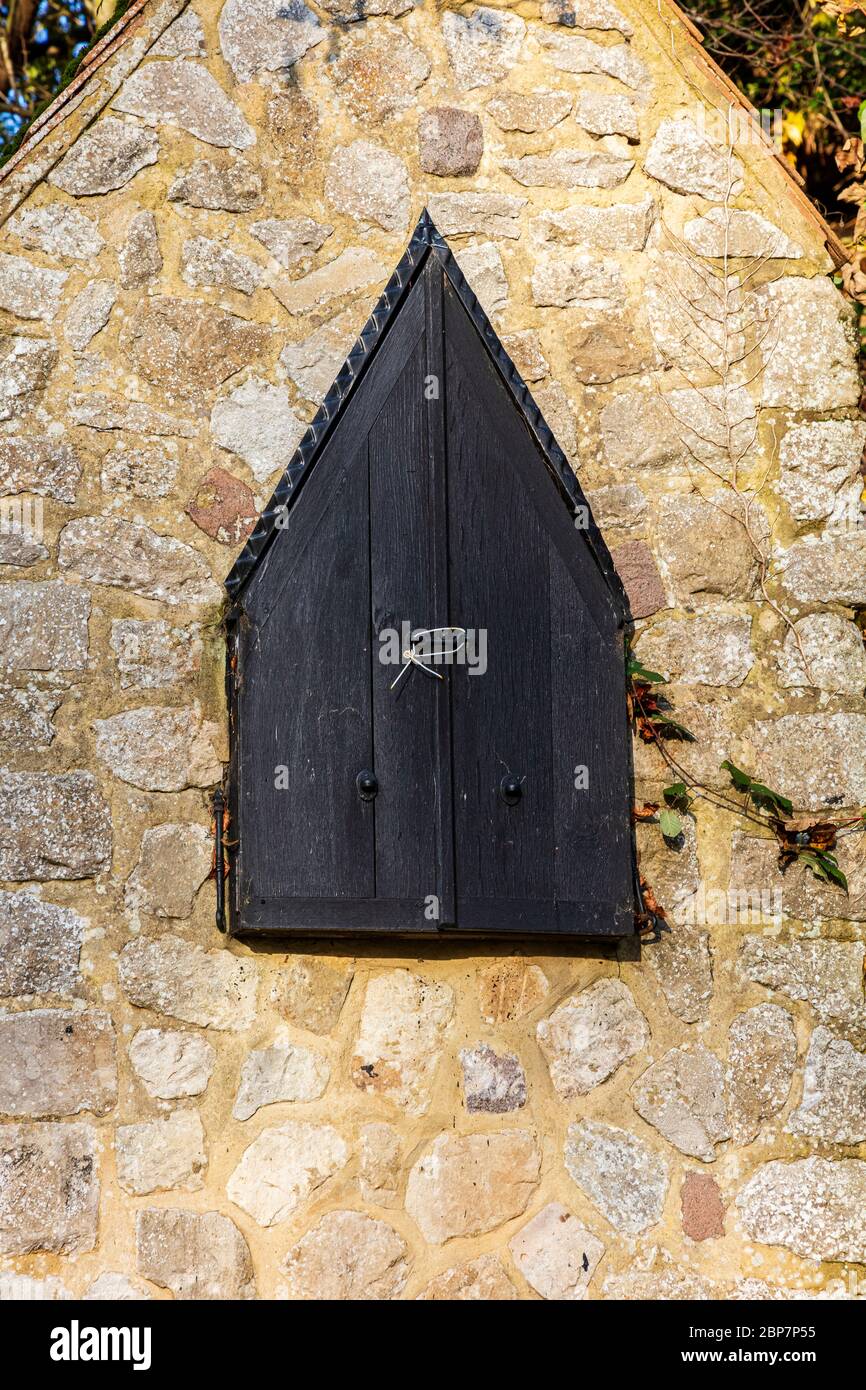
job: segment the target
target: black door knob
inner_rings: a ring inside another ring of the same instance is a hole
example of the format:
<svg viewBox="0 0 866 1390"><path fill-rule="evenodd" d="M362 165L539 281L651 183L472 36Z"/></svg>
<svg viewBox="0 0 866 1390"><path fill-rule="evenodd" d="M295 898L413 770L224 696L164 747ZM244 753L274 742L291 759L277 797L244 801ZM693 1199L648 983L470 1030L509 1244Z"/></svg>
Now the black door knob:
<svg viewBox="0 0 866 1390"><path fill-rule="evenodd" d="M360 771L356 779L356 784L359 795L364 800L372 800L377 794L379 787L378 780L374 772L368 769Z"/></svg>
<svg viewBox="0 0 866 1390"><path fill-rule="evenodd" d="M500 785L500 794L504 802L509 805L514 805L518 803L522 794L522 784L520 779L512 774L508 774L502 778Z"/></svg>

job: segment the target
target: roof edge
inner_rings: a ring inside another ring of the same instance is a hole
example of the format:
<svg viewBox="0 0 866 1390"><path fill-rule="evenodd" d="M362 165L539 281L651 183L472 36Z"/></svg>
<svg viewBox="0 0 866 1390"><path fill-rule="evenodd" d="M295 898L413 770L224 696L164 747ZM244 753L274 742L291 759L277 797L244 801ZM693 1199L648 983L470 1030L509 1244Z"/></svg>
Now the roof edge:
<svg viewBox="0 0 866 1390"><path fill-rule="evenodd" d="M135 0L105 35L84 54L80 65L71 82L59 92L44 110L34 118L27 128L24 139L18 149L0 168L0 183L13 172L49 129L56 125L61 118L65 107L81 89L93 74L125 41L131 31L139 26L143 17L143 10L150 0Z"/></svg>
<svg viewBox="0 0 866 1390"><path fill-rule="evenodd" d="M131 72L135 70L168 28L188 6L190 0L134 0L128 10L89 51L72 80L30 126L20 147L0 170L0 225L10 216L61 160L87 127L103 113ZM131 35L134 39L127 51L126 44Z"/></svg>
<svg viewBox="0 0 866 1390"><path fill-rule="evenodd" d="M748 114L754 125L759 139L782 172L789 186L788 191L806 218L814 224L823 237L825 246L837 269L851 260L851 252L806 192L803 178L778 149L763 127L756 109L744 94L706 49L702 32L676 0L664 0L665 6L681 26L682 37L701 70L727 97ZM664 22L660 0L658 13Z"/></svg>

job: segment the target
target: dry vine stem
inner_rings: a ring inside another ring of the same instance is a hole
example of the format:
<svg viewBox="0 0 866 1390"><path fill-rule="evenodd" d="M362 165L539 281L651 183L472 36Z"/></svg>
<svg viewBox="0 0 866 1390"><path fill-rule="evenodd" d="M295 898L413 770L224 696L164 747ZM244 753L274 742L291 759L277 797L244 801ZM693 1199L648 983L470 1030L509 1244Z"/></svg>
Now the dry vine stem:
<svg viewBox="0 0 866 1390"><path fill-rule="evenodd" d="M662 218L661 225L675 261L674 273L665 277L662 291L682 312L681 324L674 327L683 348L675 365L691 391L703 401L709 423L702 428L678 414L670 392L662 392L656 378L656 392L677 426L677 434L691 459L735 499L735 509L730 511L713 496L704 498L743 528L757 565L759 586L764 602L792 634L809 684L813 675L794 622L768 590L773 530L758 500L766 485L776 452L777 438L773 424L769 464L756 486L742 486L743 465L758 440L759 408L750 395L750 387L757 381L779 340L779 319L772 315L769 288L784 276L784 261L776 274L766 278L762 274L784 245L776 245L771 232L763 254L748 259L731 256L732 201L737 183L734 146L734 106L727 113L727 173L724 199L720 206L723 244L719 267L698 256ZM694 492L703 495L690 462L689 472ZM734 258L741 264L734 274L730 268ZM689 374L696 361L697 377Z"/></svg>

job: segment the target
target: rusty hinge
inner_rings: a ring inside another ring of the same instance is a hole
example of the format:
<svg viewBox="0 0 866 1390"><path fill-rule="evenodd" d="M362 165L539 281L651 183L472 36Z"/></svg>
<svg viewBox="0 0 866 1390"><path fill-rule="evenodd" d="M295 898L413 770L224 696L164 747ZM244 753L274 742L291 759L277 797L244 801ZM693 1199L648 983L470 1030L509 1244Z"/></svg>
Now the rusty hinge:
<svg viewBox="0 0 866 1390"><path fill-rule="evenodd" d="M229 811L223 789L220 785L213 794L214 837L214 848L212 870L216 885L216 924L221 933L226 931L225 895L225 881L229 871L229 867L225 854L225 848L228 843L226 838L229 822Z"/></svg>

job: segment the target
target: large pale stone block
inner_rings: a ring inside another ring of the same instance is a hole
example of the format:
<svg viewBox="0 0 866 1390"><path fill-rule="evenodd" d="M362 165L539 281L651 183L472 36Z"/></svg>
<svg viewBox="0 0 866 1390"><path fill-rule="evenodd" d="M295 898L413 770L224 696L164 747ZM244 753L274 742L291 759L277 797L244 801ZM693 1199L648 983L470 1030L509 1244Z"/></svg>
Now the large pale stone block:
<svg viewBox="0 0 866 1390"><path fill-rule="evenodd" d="M235 212L247 212L262 203L262 178L244 159L238 157L230 163L217 163L212 160L200 159L176 174L168 190L168 200L194 207Z"/></svg>
<svg viewBox="0 0 866 1390"><path fill-rule="evenodd" d="M573 189L582 187L612 189L623 183L634 167L634 161L620 155L604 151L589 151L558 149L547 155L529 155L503 160L502 168L523 186Z"/></svg>
<svg viewBox="0 0 866 1390"><path fill-rule="evenodd" d="M829 1143L855 1145L866 1141L866 1056L843 1039L834 1038L826 1027L818 1027L813 1033L806 1061L800 1105L790 1118L788 1127L796 1134Z"/></svg>
<svg viewBox="0 0 866 1390"><path fill-rule="evenodd" d="M565 1163L569 1174L616 1230L634 1237L661 1221L670 1179L669 1167L665 1159L636 1136L623 1129L595 1121L585 1120L569 1127L565 1149Z"/></svg>
<svg viewBox="0 0 866 1390"><path fill-rule="evenodd" d="M8 1116L37 1118L73 1115L85 1110L101 1115L109 1111L117 1101L117 1073L115 1034L111 1018L107 1013L96 1010L59 1010L49 1009L14 1013L0 1018L0 1113Z"/></svg>
<svg viewBox="0 0 866 1390"><path fill-rule="evenodd" d="M75 197L90 196L107 193L126 184L145 167L156 163L159 153L159 141L156 133L131 122L123 121L111 116L104 116L93 126L80 135L60 162L49 174L49 182Z"/></svg>
<svg viewBox="0 0 866 1390"><path fill-rule="evenodd" d="M510 1240L509 1247L518 1268L532 1288L546 1299L576 1301L584 1299L587 1287L604 1252L604 1244L561 1204L554 1202L545 1207Z"/></svg>
<svg viewBox="0 0 866 1390"><path fill-rule="evenodd" d="M203 1174L207 1164L203 1127L198 1112L189 1110L178 1110L163 1118L118 1127L115 1142L117 1177L121 1188L134 1195L142 1195L161 1190L199 1190L204 1184Z"/></svg>
<svg viewBox="0 0 866 1390"><path fill-rule="evenodd" d="M170 1289L178 1299L250 1299L256 1296L253 1265L246 1239L232 1220L214 1211L200 1213L176 1209L146 1208L136 1214L137 1272L159 1286Z"/></svg>
<svg viewBox="0 0 866 1390"><path fill-rule="evenodd" d="M551 1016L537 1024L537 1040L550 1070L551 1080L558 1096L563 1100L586 1094L606 1080L626 1061L648 1045L650 1034L646 1019L636 1006L629 990L619 979L607 978L598 981L560 1005Z"/></svg>
<svg viewBox="0 0 866 1390"><path fill-rule="evenodd" d="M255 1014L258 975L255 963L232 956L228 950L209 951L168 935L157 940L136 939L122 949L119 964L120 984L130 1001L138 1007L169 1015L182 1021L219 1030L243 1031L252 1024Z"/></svg>
<svg viewBox="0 0 866 1390"><path fill-rule="evenodd" d="M264 482L279 468L284 468L292 457L306 430L306 426L292 409L285 391L254 375L238 386L226 397L215 404L210 417L210 431L221 447L237 455L247 463L258 482Z"/></svg>
<svg viewBox="0 0 866 1390"><path fill-rule="evenodd" d="M220 12L219 35L223 56L231 68L238 82L247 83L261 73L279 73L291 68L312 47L324 40L327 34L317 17L302 0L287 6L282 0L227 0Z"/></svg>
<svg viewBox="0 0 866 1390"><path fill-rule="evenodd" d="M360 1089L385 1095L409 1115L424 1115L430 1107L433 1082L441 1053L446 1029L453 1014L454 996L450 986L426 981L406 970L395 970L372 978L367 985L359 1032L352 1059L352 1080Z"/></svg>
<svg viewBox="0 0 866 1390"><path fill-rule="evenodd" d="M192 912L196 894L210 872L214 840L205 827L193 824L164 824L146 830L142 839L139 861L126 883L124 898L126 906L134 910L143 910L163 918L188 918Z"/></svg>
<svg viewBox="0 0 866 1390"><path fill-rule="evenodd" d="M665 619L655 624L642 635L638 647L639 660L649 669L660 672L670 679L688 685L741 686L756 660L751 645L751 618L722 614L708 614L697 620Z"/></svg>
<svg viewBox="0 0 866 1390"><path fill-rule="evenodd" d="M509 131L516 130L529 133L551 129L566 117L572 109L574 99L571 93L536 89L529 93L509 90L501 90L487 104L486 110L501 129Z"/></svg>
<svg viewBox="0 0 866 1390"><path fill-rule="evenodd" d="M86 667L89 649L88 625L91 603L89 590L54 579L43 583L7 583L0 588L0 667L10 670L31 671L81 671Z"/></svg>
<svg viewBox="0 0 866 1390"><path fill-rule="evenodd" d="M97 1236L99 1190L96 1153L96 1132L92 1125L77 1123L0 1124L0 1254L25 1255L38 1250L69 1255L94 1249Z"/></svg>
<svg viewBox="0 0 866 1390"><path fill-rule="evenodd" d="M236 105L227 96L213 75L201 64L179 59L144 63L129 77L114 100L116 109L141 117L148 125L174 125L208 144L243 149L255 144L256 135Z"/></svg>
<svg viewBox="0 0 866 1390"><path fill-rule="evenodd" d="M299 955L293 957L279 972L271 995L278 1010L288 1021L317 1034L330 1033L336 1026L354 976L354 962L348 958L307 956Z"/></svg>
<svg viewBox="0 0 866 1390"><path fill-rule="evenodd" d="M277 1043L270 1047L251 1052L243 1064L240 1085L232 1112L234 1118L242 1121L251 1118L261 1107L282 1102L312 1101L323 1093L330 1076L330 1067L323 1056L306 1048L288 1043Z"/></svg>
<svg viewBox="0 0 866 1390"><path fill-rule="evenodd" d="M741 1221L749 1237L764 1244L783 1246L804 1258L816 1260L866 1262L866 1227L862 1219L866 1198L866 1163L855 1159L832 1161L817 1156L790 1162L772 1161L759 1168L736 1199Z"/></svg>
<svg viewBox="0 0 866 1390"><path fill-rule="evenodd" d="M226 1188L229 1199L246 1212L261 1226L267 1227L283 1221L317 1189L345 1165L350 1155L349 1147L334 1126L297 1121L265 1130L249 1145L229 1179Z"/></svg>
<svg viewBox="0 0 866 1390"><path fill-rule="evenodd" d="M325 196L333 207L363 223L374 223L387 231L402 232L407 228L409 212L409 188L407 168L403 160L383 146L360 138L348 146L339 146L334 150L325 175Z"/></svg>
<svg viewBox="0 0 866 1390"><path fill-rule="evenodd" d="M467 90L497 82L508 74L518 61L526 33L525 21L513 12L479 5L469 15L447 10L442 14L442 35L457 87Z"/></svg>
<svg viewBox="0 0 866 1390"><path fill-rule="evenodd" d="M166 389L172 395L194 399L202 393L213 389L243 368L260 359L267 349L272 331L267 325L250 322L215 305L176 296L156 295L142 298L121 333L121 345L134 371L154 386Z"/></svg>
<svg viewBox="0 0 866 1390"><path fill-rule="evenodd" d="M415 106L419 99L417 89L430 77L431 65L426 53L409 39L398 26L385 22L374 28L371 24L345 34L334 59L328 66L328 74L335 84L341 100L355 118L367 128L374 127Z"/></svg>
<svg viewBox="0 0 866 1390"><path fill-rule="evenodd" d="M723 1069L718 1059L703 1046L674 1048L641 1075L632 1088L633 1101L636 1112L682 1152L706 1162L714 1161L716 1144L730 1137L730 1128L725 1106Z"/></svg>
<svg viewBox="0 0 866 1390"><path fill-rule="evenodd" d="M163 620L116 619L112 621L110 643L116 658L122 688L159 689L194 680L201 668L203 646L198 623L185 628L176 627Z"/></svg>
<svg viewBox="0 0 866 1390"><path fill-rule="evenodd" d="M715 143L688 117L666 117L660 122L643 163L646 173L676 192L686 194L698 194L709 201L721 203L743 191L743 164L733 151Z"/></svg>
<svg viewBox="0 0 866 1390"><path fill-rule="evenodd" d="M645 98L649 95L651 87L648 69L629 44L598 44L584 37L546 31L538 27L534 33L555 69L575 74L600 74L613 77Z"/></svg>
<svg viewBox="0 0 866 1390"><path fill-rule="evenodd" d="M22 319L36 319L51 323L57 314L63 289L68 273L64 271L47 269L18 256L0 251L0 309L6 310Z"/></svg>
<svg viewBox="0 0 866 1390"><path fill-rule="evenodd" d="M111 821L108 806L100 794L92 773L79 771L55 775L47 773L22 773L3 771L0 775L0 880L78 879L93 876L110 868L112 847Z"/></svg>
<svg viewBox="0 0 866 1390"><path fill-rule="evenodd" d="M866 532L847 532L830 530L820 535L810 535L792 545L779 561L779 570L783 585L795 602L824 604L836 602L851 607L866 606Z"/></svg>
<svg viewBox="0 0 866 1390"><path fill-rule="evenodd" d="M764 363L762 394L765 405L818 411L858 405L861 387L856 361L857 351L854 306L847 302L829 279L819 276L813 279L786 277L770 283L756 293L756 308L761 321L762 352Z"/></svg>
<svg viewBox="0 0 866 1390"><path fill-rule="evenodd" d="M6 230L19 239L26 249L41 251L50 256L89 262L98 256L104 245L104 240L95 221L77 209L57 200L38 207L23 206L6 222Z"/></svg>
<svg viewBox="0 0 866 1390"><path fill-rule="evenodd" d="M713 992L713 971L709 932L678 923L670 933L662 933L661 939L646 950L646 961L657 977L671 1012L687 1023L706 1021Z"/></svg>
<svg viewBox="0 0 866 1390"><path fill-rule="evenodd" d="M169 1100L201 1094L207 1087L216 1063L216 1051L209 1042L195 1033L148 1028L138 1030L129 1047L129 1059L135 1072L150 1095L160 1099Z"/></svg>
<svg viewBox="0 0 866 1390"><path fill-rule="evenodd" d="M0 898L0 996L51 994L69 994L80 981L79 956L85 925L84 919L72 910L46 902L32 892L1 893Z"/></svg>
<svg viewBox="0 0 866 1390"><path fill-rule="evenodd" d="M345 1210L329 1212L289 1250L284 1263L290 1297L308 1301L368 1301L397 1299L404 1287L408 1273L407 1247L401 1236L385 1222L359 1212Z"/></svg>
<svg viewBox="0 0 866 1390"><path fill-rule="evenodd" d="M30 493L52 498L65 503L74 503L82 469L80 458L71 447L54 439L50 434L5 435L0 438L0 495Z"/></svg>
<svg viewBox="0 0 866 1390"><path fill-rule="evenodd" d="M410 1170L405 1207L429 1243L441 1244L453 1237L482 1234L521 1214L526 1208L538 1184L541 1156L534 1134L526 1130L514 1129L466 1135L441 1133Z"/></svg>
<svg viewBox="0 0 866 1390"><path fill-rule="evenodd" d="M756 721L747 733L754 748L756 774L765 784L787 796L801 809L818 811L823 808L858 807L866 804L866 714L787 714L777 719ZM820 748L820 757L816 759L812 752Z"/></svg>
<svg viewBox="0 0 866 1390"><path fill-rule="evenodd" d="M198 708L140 707L94 722L97 756L114 776L125 782L144 789L160 791L179 791L189 786L209 786L221 780L222 767L212 742L217 732L215 724L202 721Z"/></svg>
<svg viewBox="0 0 866 1390"><path fill-rule="evenodd" d="M762 1121L776 1114L784 1106L790 1092L797 1060L797 1043L794 1019L788 1011L776 1005L765 1003L738 1014L730 1025L728 1036L728 1066L726 1076L728 1107L733 1137L738 1144L750 1144L758 1135Z"/></svg>
<svg viewBox="0 0 866 1390"><path fill-rule="evenodd" d="M124 521L117 517L84 517L67 523L60 535L58 562L62 569L69 569L91 582L131 590L141 596L162 601L170 605L186 603L195 606L219 601L220 592L203 557L189 545L170 536L159 535L146 526Z"/></svg>
<svg viewBox="0 0 866 1390"><path fill-rule="evenodd" d="M810 1003L819 1020L835 1032L847 1036L858 1046L866 1046L866 1000L864 996L864 947L863 942L801 939L775 941L754 933L745 937L741 947L739 967L743 977L779 992L791 999Z"/></svg>

